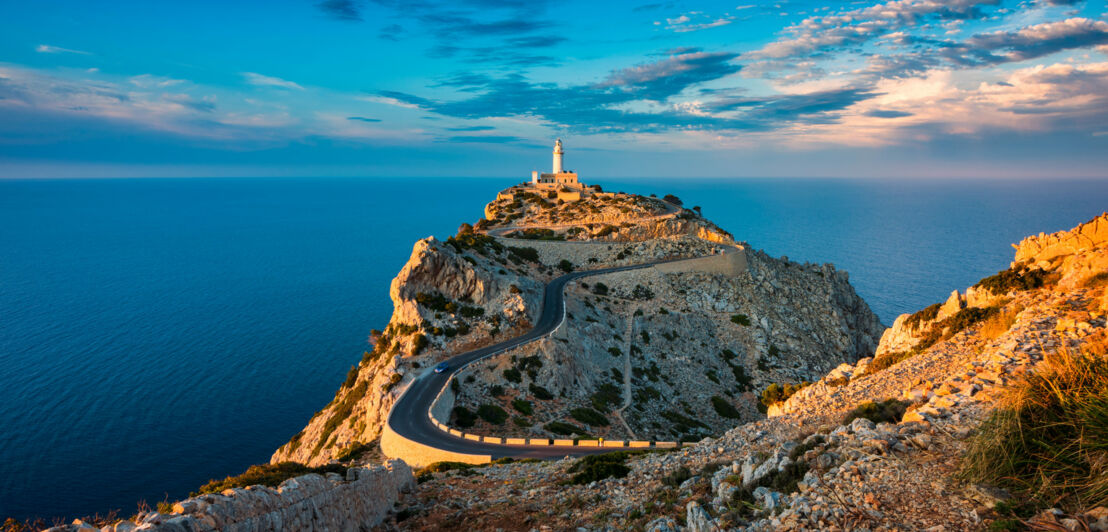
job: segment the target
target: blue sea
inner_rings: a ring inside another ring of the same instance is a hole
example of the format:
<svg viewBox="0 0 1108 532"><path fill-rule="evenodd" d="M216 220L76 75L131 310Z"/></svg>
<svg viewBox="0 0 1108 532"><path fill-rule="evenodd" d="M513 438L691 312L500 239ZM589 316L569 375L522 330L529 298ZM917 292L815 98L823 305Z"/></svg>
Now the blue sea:
<svg viewBox="0 0 1108 532"><path fill-rule="evenodd" d="M387 288L419 237L452 235L461 222L478 220L485 202L515 179L258 178L232 179L0 180L0 517L74 517L117 509L130 516L139 501L176 500L205 482L263 462L333 396L349 367L360 359L370 329L384 326L392 313ZM676 195L737 237L772 254L800 261L831 262L850 272L853 284L886 324L1008 266L1012 244L1028 234L1069 228L1108 209L1108 183L1093 181L953 181L758 179L600 179L606 190Z"/></svg>

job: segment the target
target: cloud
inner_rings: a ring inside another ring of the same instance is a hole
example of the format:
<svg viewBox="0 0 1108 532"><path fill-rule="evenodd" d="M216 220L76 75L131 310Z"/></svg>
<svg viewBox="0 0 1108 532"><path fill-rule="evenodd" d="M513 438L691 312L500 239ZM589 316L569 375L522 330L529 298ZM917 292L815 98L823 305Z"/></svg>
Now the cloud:
<svg viewBox="0 0 1108 532"><path fill-rule="evenodd" d="M723 17L719 17L713 20L702 12L691 12L675 18L667 18L665 23L669 24L665 28L678 33L683 33L697 31L727 25L733 21L733 17L727 16ZM700 22L689 24L694 20L704 20L704 22Z"/></svg>
<svg viewBox="0 0 1108 532"><path fill-rule="evenodd" d="M665 59L613 72L603 81L596 86L600 88L617 87L634 93L637 99L662 100L679 93L687 87L697 84L722 78L739 71L741 67L731 61L738 55L730 52L698 52L675 54Z"/></svg>
<svg viewBox="0 0 1108 532"><path fill-rule="evenodd" d="M397 41L406 33L404 28L397 24L390 24L381 28L378 33L378 37L385 40Z"/></svg>
<svg viewBox="0 0 1108 532"><path fill-rule="evenodd" d="M979 19L985 16L980 6L990 6L999 4L999 0L893 0L878 5L827 15L811 16L784 31L791 36L770 43L760 49L745 55L753 59L776 59L805 56L850 46L856 46L909 26L913 26L926 19L951 20Z"/></svg>
<svg viewBox="0 0 1108 532"><path fill-rule="evenodd" d="M445 128L449 131L462 132L469 132L488 131L496 129L491 126L479 126L451 127Z"/></svg>
<svg viewBox="0 0 1108 532"><path fill-rule="evenodd" d="M864 113L864 116L880 118L900 118L912 116L912 113L906 111L873 109Z"/></svg>
<svg viewBox="0 0 1108 532"><path fill-rule="evenodd" d="M44 44L40 44L35 48L36 52L51 54L60 54L64 53L84 55L91 55L91 53L89 52Z"/></svg>
<svg viewBox="0 0 1108 532"><path fill-rule="evenodd" d="M490 143L495 144L514 143L528 140L515 136L495 136L489 135L487 136L453 136L440 140L444 142L457 143Z"/></svg>
<svg viewBox="0 0 1108 532"><path fill-rule="evenodd" d="M1001 31L976 35L964 44L974 56L996 63L1032 59L1068 49L1090 47L1108 42L1108 22L1091 20L1086 18L1071 18L1063 21L1048 22L1022 28L1016 31Z"/></svg>
<svg viewBox="0 0 1108 532"><path fill-rule="evenodd" d="M273 87L285 89L304 90L304 87L294 82L278 78L251 72L241 72L242 76L245 78L246 82L252 85L259 86Z"/></svg>
<svg viewBox="0 0 1108 532"><path fill-rule="evenodd" d="M337 20L354 22L362 20L361 11L361 7L358 2L351 0L324 0L317 3L316 7L329 17Z"/></svg>
<svg viewBox="0 0 1108 532"><path fill-rule="evenodd" d="M357 116L350 116L346 118L347 120L365 122L373 123L377 122L381 122L381 120L376 118L372 118Z"/></svg>

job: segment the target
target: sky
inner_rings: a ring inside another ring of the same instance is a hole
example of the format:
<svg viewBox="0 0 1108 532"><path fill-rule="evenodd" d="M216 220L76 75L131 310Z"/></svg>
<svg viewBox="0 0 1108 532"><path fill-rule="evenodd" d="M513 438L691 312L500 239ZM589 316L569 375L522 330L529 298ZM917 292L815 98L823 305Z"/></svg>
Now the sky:
<svg viewBox="0 0 1108 532"><path fill-rule="evenodd" d="M1025 178L1108 177L1108 17L1103 0L897 0L885 2L654 2L507 0L277 0L265 1L0 1L0 177L317 176L401 176L528 177L531 171L548 169L554 137L564 138L567 166L583 177L728 177Z"/></svg>

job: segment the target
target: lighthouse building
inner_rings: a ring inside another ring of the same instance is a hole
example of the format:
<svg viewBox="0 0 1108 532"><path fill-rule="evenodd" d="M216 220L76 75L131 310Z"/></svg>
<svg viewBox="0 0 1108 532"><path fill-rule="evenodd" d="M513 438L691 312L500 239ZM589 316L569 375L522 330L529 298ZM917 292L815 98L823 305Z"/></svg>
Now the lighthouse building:
<svg viewBox="0 0 1108 532"><path fill-rule="evenodd" d="M552 173L541 173L537 171L532 172L531 185L537 188L547 190L563 190L580 192L586 188L585 184L579 181L577 173L564 170L563 163L564 151L561 139L557 139L553 152Z"/></svg>

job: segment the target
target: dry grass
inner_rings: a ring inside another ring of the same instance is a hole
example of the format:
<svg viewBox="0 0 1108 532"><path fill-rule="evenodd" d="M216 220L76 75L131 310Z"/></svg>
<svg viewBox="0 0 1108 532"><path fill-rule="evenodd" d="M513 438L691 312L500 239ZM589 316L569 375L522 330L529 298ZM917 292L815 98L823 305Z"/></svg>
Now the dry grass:
<svg viewBox="0 0 1108 532"><path fill-rule="evenodd" d="M1017 305L1003 308L1000 312L995 314L983 322L978 333L982 338L990 340L995 339L1009 330L1014 324L1018 315L1024 307Z"/></svg>
<svg viewBox="0 0 1108 532"><path fill-rule="evenodd" d="M1022 379L1003 394L998 408L982 426L964 458L962 474L971 479L991 483L1007 488L1041 505L1060 506L1072 511L1108 505L1108 360L1102 354L1108 338L1103 332L1090 338L1080 352L1064 348L1046 355L1043 369Z"/></svg>

